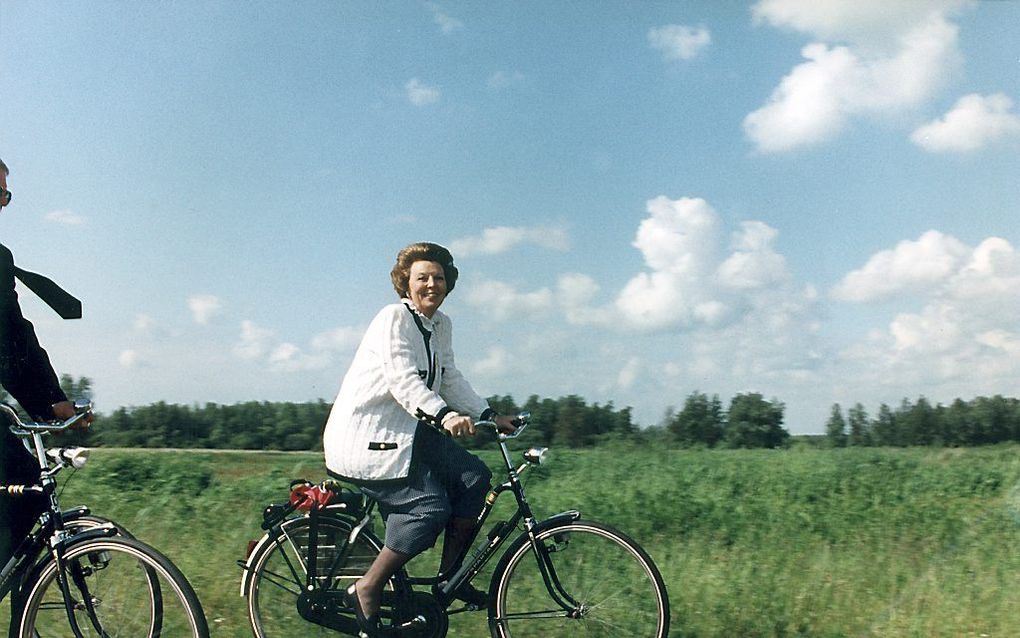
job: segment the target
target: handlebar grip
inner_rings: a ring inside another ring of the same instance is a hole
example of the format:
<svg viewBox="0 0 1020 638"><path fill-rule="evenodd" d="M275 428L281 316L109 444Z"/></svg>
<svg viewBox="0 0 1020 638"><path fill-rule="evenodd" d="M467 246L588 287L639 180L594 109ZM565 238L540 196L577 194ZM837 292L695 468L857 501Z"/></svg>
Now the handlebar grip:
<svg viewBox="0 0 1020 638"><path fill-rule="evenodd" d="M0 493L5 493L12 497L18 497L23 496L27 493L42 493L42 487L37 485L0 485Z"/></svg>

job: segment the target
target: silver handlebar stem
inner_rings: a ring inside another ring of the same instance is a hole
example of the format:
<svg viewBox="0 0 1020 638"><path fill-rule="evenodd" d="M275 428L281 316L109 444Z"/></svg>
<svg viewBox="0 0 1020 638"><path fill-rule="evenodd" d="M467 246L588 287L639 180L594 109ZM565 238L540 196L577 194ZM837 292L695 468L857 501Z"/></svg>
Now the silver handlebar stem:
<svg viewBox="0 0 1020 638"><path fill-rule="evenodd" d="M509 440L518 438L529 425L531 416L529 412L522 412L515 417L515 421L519 424L512 434L503 434L498 431L498 426L495 421L490 420L476 421L475 426L491 427L497 432L497 439L505 463L512 476L516 476L516 471L508 449L506 443Z"/></svg>

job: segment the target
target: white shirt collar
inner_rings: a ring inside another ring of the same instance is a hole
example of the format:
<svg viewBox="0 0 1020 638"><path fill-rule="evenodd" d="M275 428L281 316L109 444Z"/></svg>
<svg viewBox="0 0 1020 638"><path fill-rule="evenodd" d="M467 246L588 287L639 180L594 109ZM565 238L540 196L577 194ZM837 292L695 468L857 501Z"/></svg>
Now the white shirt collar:
<svg viewBox="0 0 1020 638"><path fill-rule="evenodd" d="M431 330L441 322L442 315L438 310L431 319L423 314L413 303L410 299L405 298L400 301L419 317L427 329Z"/></svg>

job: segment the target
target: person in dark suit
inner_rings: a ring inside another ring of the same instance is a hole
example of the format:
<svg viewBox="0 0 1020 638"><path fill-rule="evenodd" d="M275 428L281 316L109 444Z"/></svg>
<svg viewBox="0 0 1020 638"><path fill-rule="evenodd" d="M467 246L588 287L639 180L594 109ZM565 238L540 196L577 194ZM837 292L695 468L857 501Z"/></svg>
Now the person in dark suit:
<svg viewBox="0 0 1020 638"><path fill-rule="evenodd" d="M0 243L0 385L16 399L25 411L35 419L66 419L75 416L75 409L62 390L46 352L39 344L32 324L23 316L15 289L15 270L12 252ZM27 497L16 500L0 494L0 566L4 565L19 542L30 531L43 503L41 499L31 500ZM6 423L0 423L0 484L32 484L38 481L40 469L37 462L9 430ZM0 159L0 214L10 204L12 196L7 183L9 168Z"/></svg>

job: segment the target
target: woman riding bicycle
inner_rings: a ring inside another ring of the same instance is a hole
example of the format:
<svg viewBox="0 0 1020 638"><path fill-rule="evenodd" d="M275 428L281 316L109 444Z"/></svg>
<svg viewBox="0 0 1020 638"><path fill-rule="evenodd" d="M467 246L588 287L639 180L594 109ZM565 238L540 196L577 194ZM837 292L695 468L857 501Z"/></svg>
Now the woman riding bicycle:
<svg viewBox="0 0 1020 638"><path fill-rule="evenodd" d="M498 416L473 389L454 364L451 320L438 310L455 285L458 273L449 250L436 244L422 242L410 245L399 252L390 277L401 302L383 307L369 326L334 403L324 433L325 462L330 475L356 484L378 503L386 524L385 546L366 573L347 593L362 630L371 637L380 633L378 612L384 585L410 559L434 545L439 533L445 531L441 571L451 570L460 550L472 541L475 523L490 485L491 473L482 461L449 438L475 434L474 419L493 419L504 431L513 431L512 417ZM467 585L457 595L470 604L485 605L487 594Z"/></svg>

